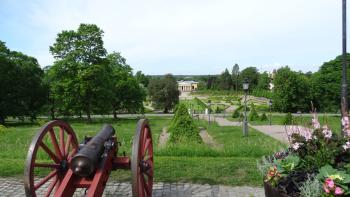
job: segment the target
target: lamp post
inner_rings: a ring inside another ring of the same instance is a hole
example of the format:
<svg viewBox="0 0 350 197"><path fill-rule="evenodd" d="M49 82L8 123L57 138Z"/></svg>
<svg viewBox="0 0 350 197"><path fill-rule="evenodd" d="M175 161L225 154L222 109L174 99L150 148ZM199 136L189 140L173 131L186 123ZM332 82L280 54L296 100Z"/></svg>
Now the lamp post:
<svg viewBox="0 0 350 197"><path fill-rule="evenodd" d="M246 136L248 135L248 129L247 114L247 94L249 87L249 83L247 79L245 79L243 83L243 89L245 93L245 98L244 102L245 106L244 116L243 127L243 135Z"/></svg>
<svg viewBox="0 0 350 197"><path fill-rule="evenodd" d="M272 112L271 108L272 110L272 101L273 100L269 99L269 104L268 102L270 112L269 117L270 115L269 120L269 125L271 125L272 114L271 110Z"/></svg>
<svg viewBox="0 0 350 197"><path fill-rule="evenodd" d="M211 100L208 100L208 123L210 126L210 120L211 106Z"/></svg>
<svg viewBox="0 0 350 197"><path fill-rule="evenodd" d="M348 89L347 80L347 73L346 69L347 65L347 51L346 46L347 48L346 42L347 38L345 37L347 36L346 29L346 0L342 0L342 75L341 94L341 113L342 117L347 116L348 116L348 102L347 87ZM342 134L344 134L343 131L343 129L341 129Z"/></svg>

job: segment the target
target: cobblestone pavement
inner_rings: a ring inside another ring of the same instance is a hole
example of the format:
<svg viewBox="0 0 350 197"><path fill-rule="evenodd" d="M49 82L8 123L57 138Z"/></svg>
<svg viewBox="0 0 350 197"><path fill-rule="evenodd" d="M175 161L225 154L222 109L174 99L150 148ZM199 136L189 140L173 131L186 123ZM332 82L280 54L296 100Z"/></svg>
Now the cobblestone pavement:
<svg viewBox="0 0 350 197"><path fill-rule="evenodd" d="M259 197L263 197L264 195L263 188L245 187L247 186L239 187L233 187L217 185L209 185L207 184L203 185L187 183L155 183L153 187L153 197L188 197L192 196L197 197L248 197L252 196ZM24 189L23 185L22 180L14 178L0 178L0 196L9 196L13 197L18 196L24 196ZM124 197L132 196L130 183L120 183L109 181L105 189L103 196L120 196ZM80 189L75 192L74 196L84 196L85 190ZM42 194L43 190L38 193Z"/></svg>

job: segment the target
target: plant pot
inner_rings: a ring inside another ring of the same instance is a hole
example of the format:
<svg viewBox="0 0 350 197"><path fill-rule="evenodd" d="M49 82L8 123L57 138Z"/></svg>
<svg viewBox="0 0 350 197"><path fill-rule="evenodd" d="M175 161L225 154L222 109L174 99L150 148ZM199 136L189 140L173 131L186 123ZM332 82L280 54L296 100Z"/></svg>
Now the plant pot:
<svg viewBox="0 0 350 197"><path fill-rule="evenodd" d="M271 184L264 181L264 185L265 195L267 197L287 197L289 196L285 194L280 192L277 188L273 187Z"/></svg>

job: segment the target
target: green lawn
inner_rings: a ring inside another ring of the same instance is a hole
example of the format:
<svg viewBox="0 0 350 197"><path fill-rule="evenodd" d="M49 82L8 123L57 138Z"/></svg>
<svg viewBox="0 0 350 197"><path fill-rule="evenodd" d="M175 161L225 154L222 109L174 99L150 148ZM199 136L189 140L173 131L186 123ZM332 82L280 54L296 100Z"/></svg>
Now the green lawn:
<svg viewBox="0 0 350 197"><path fill-rule="evenodd" d="M157 148L157 140L163 127L169 125L171 118L153 117L150 120L154 142L155 162L155 181L176 182L188 182L231 185L244 185L261 186L262 182L256 168L256 160L262 156L273 152L280 149L283 145L275 140L261 133L251 130L249 138L242 137L242 132L240 127L220 127L214 123L209 126L203 121L196 121L199 126L206 127L210 135L212 135L218 145L214 149L203 144L190 144L174 146L169 146L162 148ZM24 125L9 125L5 132L0 133L0 158L2 158L0 165L0 176L22 176L23 172L24 161L27 153L27 149L33 136L39 128L39 125L28 124ZM137 120L133 119L119 119L116 121L109 119L103 119L90 124L80 121L70 121L70 122L80 141L86 135L94 135L101 127L104 122L112 123L116 129L118 138L122 144L122 148L118 151L121 156L124 150L127 156L131 154L132 138L134 134ZM112 173L112 179L124 181L130 180L130 171L123 170Z"/></svg>

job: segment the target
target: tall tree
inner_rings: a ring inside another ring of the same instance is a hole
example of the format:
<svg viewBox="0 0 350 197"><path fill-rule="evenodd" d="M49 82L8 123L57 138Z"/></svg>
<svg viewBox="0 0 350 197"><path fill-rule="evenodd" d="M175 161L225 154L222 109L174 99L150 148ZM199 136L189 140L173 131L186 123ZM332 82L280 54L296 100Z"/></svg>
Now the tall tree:
<svg viewBox="0 0 350 197"><path fill-rule="evenodd" d="M309 111L310 107L311 97L310 89L310 85L308 80L302 73L298 73L293 71L291 71L289 67L283 67L278 69L273 80L274 86L273 106L277 111L286 112Z"/></svg>
<svg viewBox="0 0 350 197"><path fill-rule="evenodd" d="M155 78L150 81L148 88L149 95L152 101L157 109L163 109L164 112L167 113L178 103L180 93L178 89L178 85L176 79L170 74L168 74L164 76L166 77L160 78Z"/></svg>
<svg viewBox="0 0 350 197"><path fill-rule="evenodd" d="M240 73L239 69L239 65L237 63L233 66L232 71L232 81L234 85L234 87L236 91L237 94L239 83L239 77Z"/></svg>
<svg viewBox="0 0 350 197"><path fill-rule="evenodd" d="M242 70L239 79L240 77L240 81L244 81L246 78L249 81L250 85L249 89L254 89L257 85L258 83L259 73L256 67L248 67Z"/></svg>
<svg viewBox="0 0 350 197"><path fill-rule="evenodd" d="M52 94L56 100L62 101L62 105L61 108L66 112L72 110L74 114L83 111L86 113L89 121L91 121L91 114L94 110L98 112L111 106L111 99L108 99L112 96L110 77L111 71L105 61L106 51L103 45L103 32L100 28L93 24L81 24L77 31L72 30L68 31L63 31L57 35L56 41L50 48L51 53L55 57L56 61L52 67L55 72L55 82Z"/></svg>
<svg viewBox="0 0 350 197"><path fill-rule="evenodd" d="M141 71L137 71L135 75L137 81L145 87L147 87L149 83L149 78L142 73Z"/></svg>
<svg viewBox="0 0 350 197"><path fill-rule="evenodd" d="M257 87L257 89L262 90L269 90L270 86L271 79L270 78L267 72L263 72L265 73L261 73L259 76Z"/></svg>
<svg viewBox="0 0 350 197"><path fill-rule="evenodd" d="M340 96L341 84L342 62L342 58L343 57L339 56L334 59L324 63L319 69L318 71L313 74L311 78L312 80L312 90L315 104L318 110L326 112L336 112L340 110L340 100L341 100ZM350 81L350 67L348 67L347 72L348 81ZM348 61L350 61L350 53L347 56Z"/></svg>
<svg viewBox="0 0 350 197"><path fill-rule="evenodd" d="M42 82L43 72L36 59L19 52L11 51L6 47L5 43L0 41L0 113L0 123L3 124L7 116L10 116L22 118L26 116L31 118L33 120L40 111L46 100L45 97L45 89Z"/></svg>
<svg viewBox="0 0 350 197"><path fill-rule="evenodd" d="M221 90L230 90L232 85L232 78L227 68L226 68L224 72L220 75L219 80L218 88Z"/></svg>
<svg viewBox="0 0 350 197"><path fill-rule="evenodd" d="M132 68L126 63L126 59L120 55L120 53L113 52L106 57L112 70L113 86L112 91L113 89L113 102L112 100L113 112L114 118L117 118L117 111L125 111L134 113L139 112L143 113L143 102L146 96L145 88L141 87L139 82L132 74Z"/></svg>

